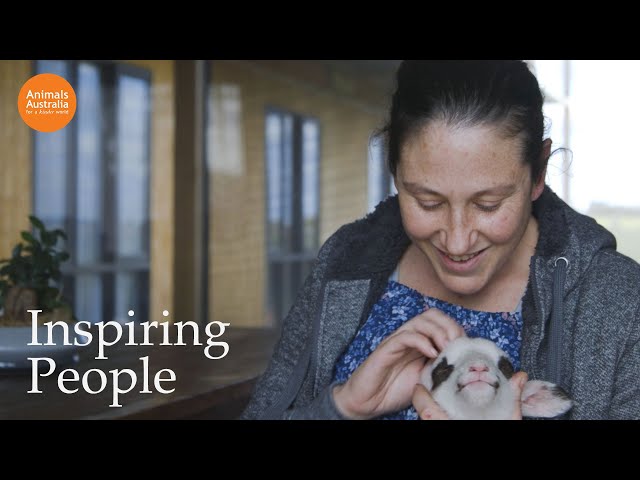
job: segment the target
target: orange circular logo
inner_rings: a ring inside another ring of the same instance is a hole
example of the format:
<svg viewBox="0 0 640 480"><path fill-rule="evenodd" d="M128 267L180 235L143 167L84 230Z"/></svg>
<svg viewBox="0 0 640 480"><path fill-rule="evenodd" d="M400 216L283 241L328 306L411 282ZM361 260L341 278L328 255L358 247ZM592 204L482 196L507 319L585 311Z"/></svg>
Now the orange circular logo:
<svg viewBox="0 0 640 480"><path fill-rule="evenodd" d="M69 82L62 77L51 73L42 73L34 76L28 80L21 89L18 96L18 110L25 123L33 129L42 132L54 132L66 126L74 116L76 109L76 94Z"/></svg>

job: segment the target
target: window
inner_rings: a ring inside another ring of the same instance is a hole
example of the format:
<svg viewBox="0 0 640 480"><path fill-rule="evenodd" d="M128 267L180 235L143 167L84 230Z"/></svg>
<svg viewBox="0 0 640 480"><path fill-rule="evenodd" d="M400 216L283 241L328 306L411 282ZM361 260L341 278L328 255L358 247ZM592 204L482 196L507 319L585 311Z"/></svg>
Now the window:
<svg viewBox="0 0 640 480"><path fill-rule="evenodd" d="M377 137L371 140L369 144L368 153L368 211L370 212L374 210L378 203L385 199L388 195L393 195L397 193L395 186L393 177L391 176L387 167L386 162L383 141Z"/></svg>
<svg viewBox="0 0 640 480"><path fill-rule="evenodd" d="M531 63L546 96L545 113L552 123L550 135L556 147L566 147L572 152L564 157L558 154L551 157L547 180L550 186L575 209L594 218L616 236L619 251L640 262L640 197L637 193L637 179L640 172L638 158L640 154L636 140L637 121L635 113L640 107L640 95L636 86L640 80L640 62L635 60L612 61L608 60L536 60Z"/></svg>
<svg viewBox="0 0 640 480"><path fill-rule="evenodd" d="M50 227L63 227L69 236L67 246L72 257L64 269L64 296L71 301L78 319L94 322L114 320L124 322L129 320L127 312L133 309L136 321L146 321L148 316L149 250L150 86L150 74L144 69L106 62L47 61L36 61L36 73L56 73L66 78L75 89L78 101L75 117L66 128L52 133L34 132L34 212Z"/></svg>
<svg viewBox="0 0 640 480"><path fill-rule="evenodd" d="M282 321L292 304L298 291L309 272L317 254L319 238L319 198L320 130L318 120L274 109L268 109L266 116L266 223L268 278L268 315L274 323Z"/></svg>

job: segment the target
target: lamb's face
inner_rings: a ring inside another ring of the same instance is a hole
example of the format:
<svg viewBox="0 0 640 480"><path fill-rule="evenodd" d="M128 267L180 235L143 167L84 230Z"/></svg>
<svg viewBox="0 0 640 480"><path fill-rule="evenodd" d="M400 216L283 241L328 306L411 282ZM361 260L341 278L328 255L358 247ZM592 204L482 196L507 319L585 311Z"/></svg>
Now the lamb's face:
<svg viewBox="0 0 640 480"><path fill-rule="evenodd" d="M479 338L473 339L466 337L460 337L449 344L446 348L432 364L428 366L423 375L423 381L429 390L434 394L440 390L447 390L447 394L455 396L475 407L482 407L495 400L501 388L504 390L509 378L513 375L514 371L512 364L503 352L491 341Z"/></svg>

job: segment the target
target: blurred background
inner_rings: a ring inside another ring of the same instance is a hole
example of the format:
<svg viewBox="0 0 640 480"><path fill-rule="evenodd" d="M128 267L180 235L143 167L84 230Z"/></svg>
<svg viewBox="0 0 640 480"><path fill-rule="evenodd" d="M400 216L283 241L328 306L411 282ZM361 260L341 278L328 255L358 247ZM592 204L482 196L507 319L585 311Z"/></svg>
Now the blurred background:
<svg viewBox="0 0 640 480"><path fill-rule="evenodd" d="M34 212L49 228L62 227L69 236L66 247L72 255L64 270L64 292L80 320L129 322L128 312L133 309L136 321L161 320L166 309L169 321L228 322L233 326L278 329L323 242L343 224L363 216L394 190L380 146L372 137L385 121L398 60L220 60L32 61L0 60L0 204L0 258L8 257L22 230L29 227L27 216ZM640 147L636 141L640 100L640 61L532 60L528 62L544 89L548 130L556 148L565 148L552 156L546 182L575 209L591 216L615 233L622 252L640 261ZM56 133L33 132L21 121L16 108L17 92L29 77L46 71L65 77L75 89L78 107L72 123Z"/></svg>

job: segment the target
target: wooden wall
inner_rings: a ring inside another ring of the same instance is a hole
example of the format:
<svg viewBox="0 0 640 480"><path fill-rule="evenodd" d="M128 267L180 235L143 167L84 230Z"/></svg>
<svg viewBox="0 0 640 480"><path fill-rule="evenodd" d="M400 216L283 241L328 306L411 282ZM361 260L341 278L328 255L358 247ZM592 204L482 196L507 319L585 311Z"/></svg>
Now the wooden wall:
<svg viewBox="0 0 640 480"><path fill-rule="evenodd" d="M28 216L31 212L32 204L32 140L31 129L22 121L17 108L18 93L23 85L32 75L32 61L0 60L0 258L8 258L12 248L20 239L19 231L29 228Z"/></svg>
<svg viewBox="0 0 640 480"><path fill-rule="evenodd" d="M209 133L210 147L210 241L209 280L210 320L230 322L236 326L266 326L274 321L265 317L266 267L265 238L265 180L264 153L265 109L269 106L316 117L320 121L321 141L320 240L324 242L340 225L365 215L367 206L367 165L369 136L385 121L382 107L348 97L331 87L330 74L324 85L318 81L325 71L316 63L310 71L309 64L296 66L295 62L253 61L213 61L211 91L214 125ZM225 95L237 99L238 116L216 115Z"/></svg>

